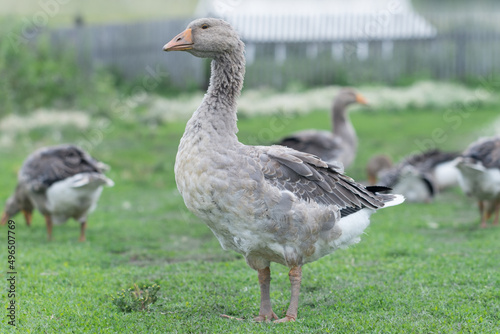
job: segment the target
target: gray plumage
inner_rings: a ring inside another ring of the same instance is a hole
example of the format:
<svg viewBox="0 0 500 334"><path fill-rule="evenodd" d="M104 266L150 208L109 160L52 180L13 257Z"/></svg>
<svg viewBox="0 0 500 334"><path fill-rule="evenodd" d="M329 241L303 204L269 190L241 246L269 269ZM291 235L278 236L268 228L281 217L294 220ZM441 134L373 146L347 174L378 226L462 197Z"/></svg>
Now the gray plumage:
<svg viewBox="0 0 500 334"><path fill-rule="evenodd" d="M462 157L467 159L472 162L479 162L486 168L495 168L500 169L500 135L495 137L490 137L482 138L471 144L461 155Z"/></svg>
<svg viewBox="0 0 500 334"><path fill-rule="evenodd" d="M175 175L177 186L184 199L185 205L208 225L224 249L230 249L244 255L249 266L258 271L261 284L261 309L257 321L277 319L270 306L268 286L270 281L270 263L275 262L290 267L290 276L292 287L291 303L286 317L279 321L293 321L297 315L298 291L300 284L301 266L328 254L339 248L358 242L361 235L369 223L369 216L379 208L401 203L403 199L397 195L375 193L378 189L366 188L343 174L341 165L326 162L313 155L281 146L247 146L240 143L236 135L236 101L242 87L245 68L244 45L229 24L220 19L198 19L189 24L188 28L164 46L164 51L186 51L200 57L212 57L210 85L202 103L187 123L184 134L180 142L175 164Z"/></svg>
<svg viewBox="0 0 500 334"><path fill-rule="evenodd" d="M408 201L419 202L426 202L431 200L439 191L456 184L458 174L454 165L453 161L459 154L455 152L445 152L435 149L420 153L414 154L404 158L401 162L391 168L385 169L379 173L380 180L377 183L383 186L389 187L403 194ZM447 168L442 170L441 167Z"/></svg>
<svg viewBox="0 0 500 334"><path fill-rule="evenodd" d="M20 212L24 212L28 225L30 222L28 217L29 217L34 209L34 206L32 202L29 197L27 187L22 183L18 183L15 190L13 195L8 198L4 210L4 215L1 220L1 225L5 224L6 220L10 219Z"/></svg>
<svg viewBox="0 0 500 334"><path fill-rule="evenodd" d="M317 130L304 130L293 134L282 139L279 144L285 146L304 152L313 154L328 162L339 161L347 168L354 160L356 155L358 144L357 136L348 115L347 108L350 104L357 103L367 104L365 99L352 88L342 88L334 100L331 113L332 127L333 132Z"/></svg>
<svg viewBox="0 0 500 334"><path fill-rule="evenodd" d="M79 148L73 145L59 145L57 146L45 147L38 150L31 154L25 161L19 173L19 181L25 184L28 189L33 192L44 192L54 183L75 175L81 173L104 173L109 167L101 162L97 161L86 152Z"/></svg>

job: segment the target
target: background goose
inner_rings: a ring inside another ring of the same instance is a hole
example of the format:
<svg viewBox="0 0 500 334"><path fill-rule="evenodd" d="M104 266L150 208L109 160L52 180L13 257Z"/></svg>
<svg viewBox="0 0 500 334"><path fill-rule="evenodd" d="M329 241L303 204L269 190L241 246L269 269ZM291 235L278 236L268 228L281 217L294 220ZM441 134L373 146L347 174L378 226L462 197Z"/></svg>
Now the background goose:
<svg viewBox="0 0 500 334"><path fill-rule="evenodd" d="M313 154L328 162L339 161L347 168L354 160L357 152L358 140L353 126L349 118L347 111L347 106L354 103L367 104L364 97L351 88L342 88L334 100L331 117L333 133L328 131L312 130L306 130L295 133L281 140L279 144L285 146L304 152Z"/></svg>
<svg viewBox="0 0 500 334"><path fill-rule="evenodd" d="M18 184L14 193L7 201L5 209L1 219L2 224L22 210L29 226L31 219L31 213L35 207L44 215L47 227L48 239L52 239L52 223L59 224L66 222L71 217L81 223L80 241L84 241L87 215L94 210L104 185L113 186L113 181L104 176L103 172L109 167L93 158L87 153L74 145L63 145L43 148L36 151L27 158L20 169L18 177Z"/></svg>
<svg viewBox="0 0 500 334"><path fill-rule="evenodd" d="M459 171L459 183L466 195L477 198L481 219L481 227L487 227L486 223L492 213L495 212L494 224L497 226L500 207L500 136L485 138L480 139L469 146L457 160L457 167Z"/></svg>
<svg viewBox="0 0 500 334"><path fill-rule="evenodd" d="M188 122L177 153L175 165L175 176L177 185L187 207L208 225L224 249L230 249L242 254L251 268L257 270L261 292L260 311L256 321L279 319L272 309L270 299L270 262L277 262L290 268L291 300L285 317L277 322L293 321L297 318L298 301L303 265L316 260L340 248L358 242L363 231L369 224L369 216L380 208L401 203L404 199L398 195L375 193L386 188L366 188L343 174L341 167L321 160L312 155L281 146L246 146L239 142L237 136L236 100L242 88L245 69L244 46L237 34L227 22L217 19L199 19L190 23L186 29L164 46L164 51L186 51L198 57L212 58L210 85L201 104Z"/></svg>
<svg viewBox="0 0 500 334"><path fill-rule="evenodd" d="M370 159L367 164L366 170L368 182L369 185L373 185L377 184L378 176L380 173L390 169L393 165L392 160L388 155L384 154L379 154L381 155L376 155L371 158Z"/></svg>
<svg viewBox="0 0 500 334"><path fill-rule="evenodd" d="M447 188L458 184L458 170L456 169L454 160L458 155L458 153L452 152L443 152L437 149L427 151L423 153L411 155L405 158L394 167L381 171L379 184L391 188L396 192L403 194L408 201L417 202L427 202L431 200L437 192Z"/></svg>
<svg viewBox="0 0 500 334"><path fill-rule="evenodd" d="M30 226L31 224L32 214L34 206L31 200L28 195L28 191L24 183L18 183L15 190L14 194L10 197L8 199L6 203L4 212L0 220L0 224L3 225L12 217L14 217L17 213L22 212L25 218L27 225Z"/></svg>

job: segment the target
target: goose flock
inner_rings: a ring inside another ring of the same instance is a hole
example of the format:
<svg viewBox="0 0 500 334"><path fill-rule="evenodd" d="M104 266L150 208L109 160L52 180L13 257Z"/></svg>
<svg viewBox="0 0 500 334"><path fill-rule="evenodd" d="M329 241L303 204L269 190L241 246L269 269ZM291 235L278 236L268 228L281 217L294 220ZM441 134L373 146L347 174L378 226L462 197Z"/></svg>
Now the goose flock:
<svg viewBox="0 0 500 334"><path fill-rule="evenodd" d="M374 156L366 168L370 185L363 185L344 174L344 168L355 160L358 144L356 133L348 117L347 108L352 103L367 104L366 98L352 88L343 88L335 98L332 109L333 132L306 130L285 137L277 146L248 146L239 142L237 135L237 100L242 89L245 71L244 45L235 30L224 20L212 18L196 19L163 47L163 51L184 51L198 57L211 59L210 83L206 94L187 124L179 145L174 168L176 184L187 208L207 224L223 248L242 254L249 266L257 272L260 289L260 306L255 321L289 322L297 319L303 266L340 249L359 242L370 221L370 216L378 210L401 204L405 201L430 202L437 192L459 184L466 195L477 200L481 218L481 227L486 227L488 218L494 214L494 225L498 225L500 206L500 137L483 138L470 145L463 153L432 151L411 154L395 165L387 155ZM8 198L0 221L2 225L21 211L30 226L33 210L38 210L45 218L48 240L52 239L52 225L63 223L71 218L80 223L80 241L84 241L88 215L95 209L103 188L113 186L113 181L104 175L109 167L73 144L40 148L27 157L20 170L14 194ZM271 267L272 262L288 267L291 292L289 307L283 316L278 316L273 310L270 297Z"/></svg>

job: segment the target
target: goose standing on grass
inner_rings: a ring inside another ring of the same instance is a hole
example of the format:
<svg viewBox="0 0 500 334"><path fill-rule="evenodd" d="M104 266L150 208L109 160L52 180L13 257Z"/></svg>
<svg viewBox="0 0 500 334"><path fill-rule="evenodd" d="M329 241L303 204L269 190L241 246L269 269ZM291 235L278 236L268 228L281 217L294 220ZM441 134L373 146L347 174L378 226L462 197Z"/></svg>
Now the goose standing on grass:
<svg viewBox="0 0 500 334"><path fill-rule="evenodd" d="M88 153L73 145L59 145L40 149L31 154L24 162L18 176L18 184L14 193L7 201L1 220L2 226L9 219L22 210L29 226L31 222L31 214L34 208L38 209L45 217L48 239L52 240L52 225L65 223L71 217L80 223L81 228L79 241L85 241L85 232L88 214L92 212L95 208L104 186L113 186L114 182L103 174L109 167L91 157Z"/></svg>
<svg viewBox="0 0 500 334"><path fill-rule="evenodd" d="M340 166L322 161L313 155L281 146L247 146L239 142L237 136L237 111L236 102L242 88L245 70L244 45L230 25L221 19L205 18L192 21L187 28L164 46L164 51L186 51L198 57L212 58L210 84L201 104L188 122L177 153L175 165L175 177L177 185L187 207L208 225L224 249L231 249L243 255L248 265L257 271L261 292L260 312L255 321L264 321L278 318L272 309L270 298L270 263L274 261L290 268L291 296L290 304L285 317L277 322L293 321L297 318L298 301L303 265L360 240L360 236L369 224L369 216L378 209L402 203L404 199L398 195L376 193L387 188L366 188L343 174Z"/></svg>
<svg viewBox="0 0 500 334"><path fill-rule="evenodd" d="M347 111L347 106L354 103L367 104L364 97L351 88L342 88L334 100L331 117L333 133L331 131L313 130L304 130L293 134L282 139L279 145L286 146L297 150L315 155L327 162L340 161L346 169L354 160L356 155L358 145L358 141L355 130L349 118Z"/></svg>
<svg viewBox="0 0 500 334"><path fill-rule="evenodd" d="M498 225L500 206L500 136L483 138L470 145L457 160L457 167L460 172L459 177L459 183L466 195L473 197L477 199L481 218L481 228L487 227L487 221L492 213L495 212L494 225Z"/></svg>
<svg viewBox="0 0 500 334"><path fill-rule="evenodd" d="M421 153L408 156L395 166L391 168L382 170L379 174L380 178L379 184L391 188L396 192L403 194L408 201L413 202L430 202L438 192L450 187L458 184L458 171L455 166L454 159L460 154L453 152L445 152L435 149Z"/></svg>

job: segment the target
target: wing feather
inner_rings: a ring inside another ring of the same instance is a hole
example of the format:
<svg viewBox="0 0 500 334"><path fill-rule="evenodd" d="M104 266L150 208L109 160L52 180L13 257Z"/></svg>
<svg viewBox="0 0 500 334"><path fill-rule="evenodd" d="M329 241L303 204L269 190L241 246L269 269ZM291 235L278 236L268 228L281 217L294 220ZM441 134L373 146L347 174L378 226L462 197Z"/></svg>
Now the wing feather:
<svg viewBox="0 0 500 334"><path fill-rule="evenodd" d="M19 180L25 182L30 191L39 192L45 191L48 187L54 183L80 173L93 172L102 173L107 166L92 158L89 154L75 146L71 145L62 145L39 149L28 157L21 168L19 175Z"/></svg>
<svg viewBox="0 0 500 334"><path fill-rule="evenodd" d="M384 202L392 197L380 197L376 194L344 174L342 166L332 163L328 164L312 154L301 152L281 146L274 145L270 147L256 146L245 146L249 150L257 150L249 155L258 157L257 161L267 182L280 189L290 191L302 200L309 201L328 206L335 205L341 211L342 215L347 215L366 207L376 209L384 206Z"/></svg>

